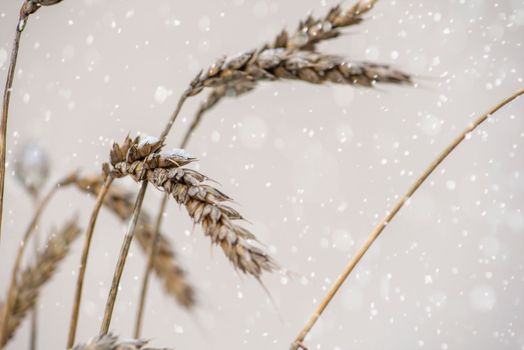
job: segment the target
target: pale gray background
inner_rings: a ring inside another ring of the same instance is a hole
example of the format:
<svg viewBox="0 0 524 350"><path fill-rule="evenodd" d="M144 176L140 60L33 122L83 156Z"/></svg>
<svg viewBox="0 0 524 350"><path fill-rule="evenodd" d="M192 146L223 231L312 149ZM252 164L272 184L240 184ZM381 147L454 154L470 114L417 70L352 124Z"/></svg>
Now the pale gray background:
<svg viewBox="0 0 524 350"><path fill-rule="evenodd" d="M224 102L211 113L187 150L200 159L199 170L222 183L221 189L236 199L252 230L269 246L280 263L297 274L293 279L277 274L264 276L264 281L277 303L277 312L255 280L237 275L218 248L211 248L198 227L194 232L185 212L171 202L163 231L171 237L198 293L199 304L194 313L187 313L164 295L155 279L151 286L144 333L154 344L182 349L286 349L322 295L385 212L438 153L475 117L524 84L524 2L520 0L478 0L406 1L380 1L364 24L347 30L348 35L321 45L322 50L352 57L390 63L421 76L421 88L382 86L374 91L343 86L314 86L296 82L267 83L240 99ZM308 342L312 349L524 349L524 212L524 99L498 113L452 155L413 198L364 259L314 329ZM36 138L52 156L52 181L78 166L87 174L99 171L101 163L107 160L111 140L122 140L127 133L159 134L179 95L196 72L223 54L234 54L272 40L282 27L293 29L309 10L322 15L335 1L223 0L219 1L129 0L66 0L58 6L42 9L31 19L23 38L9 121L8 161L24 141ZM95 235L81 313L79 341L96 334L125 226L103 210ZM80 240L56 277L43 291L40 306L41 316L40 349L64 349L80 246ZM7 179L4 228L2 237L0 285L3 297L18 240L28 222L33 207L22 189L11 175ZM124 275L112 329L120 335L130 337L145 257L134 248ZM45 231L80 211L83 228L94 201L69 189L54 201L41 228ZM2 85L20 1L4 0L0 2L0 64ZM168 143L175 147L203 95L188 101ZM8 349L27 349L28 329L26 322ZM148 211L156 211L161 194L151 188L146 199ZM125 180L126 187L138 189L132 181Z"/></svg>

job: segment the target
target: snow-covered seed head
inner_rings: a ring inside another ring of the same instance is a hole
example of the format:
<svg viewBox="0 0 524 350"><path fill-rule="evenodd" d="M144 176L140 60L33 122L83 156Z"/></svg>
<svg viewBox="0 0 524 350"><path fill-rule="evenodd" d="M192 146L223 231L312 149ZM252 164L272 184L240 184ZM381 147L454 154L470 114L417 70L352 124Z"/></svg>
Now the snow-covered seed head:
<svg viewBox="0 0 524 350"><path fill-rule="evenodd" d="M17 154L15 164L15 171L16 177L30 193L36 194L40 188L44 185L48 178L50 165L49 158L43 147L36 143L32 142L24 144Z"/></svg>

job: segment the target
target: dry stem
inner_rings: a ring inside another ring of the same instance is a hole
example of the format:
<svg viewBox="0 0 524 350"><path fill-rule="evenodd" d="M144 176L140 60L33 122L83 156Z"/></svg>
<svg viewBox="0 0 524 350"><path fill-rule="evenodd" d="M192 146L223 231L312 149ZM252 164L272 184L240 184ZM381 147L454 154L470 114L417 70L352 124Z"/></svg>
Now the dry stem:
<svg viewBox="0 0 524 350"><path fill-rule="evenodd" d="M42 6L51 6L63 0L25 0L20 10L20 16L17 25L10 60L3 98L2 116L0 126L0 240L1 238L1 228L3 212L3 203L5 179L6 150L7 146L7 129L9 106L12 88L22 32L25 28L30 15L37 11Z"/></svg>
<svg viewBox="0 0 524 350"><path fill-rule="evenodd" d="M118 291L118 288L125 264L136 226L143 201L147 187L147 181L143 181L135 203L135 207L129 223L128 229L123 242L114 275L111 287L107 301L103 319L100 330L100 334L104 335L108 333L109 328L115 303Z"/></svg>
<svg viewBox="0 0 524 350"><path fill-rule="evenodd" d="M81 301L83 285L85 278L87 263L90 247L97 218L105 197L113 181L113 176L107 176L101 189L98 194L95 205L92 212L85 236L81 258L79 267L71 317L68 337L67 348L71 348L74 344L78 322L79 312Z"/></svg>
<svg viewBox="0 0 524 350"><path fill-rule="evenodd" d="M166 193L163 197L160 205L160 209L155 223L154 230L154 235L153 240L148 253L148 262L144 274L139 301L139 306L137 312L134 335L135 339L140 337L144 309L146 297L150 276L153 270L155 257L157 256L158 252L158 243L160 239L160 229L165 209L170 195Z"/></svg>
<svg viewBox="0 0 524 350"><path fill-rule="evenodd" d="M370 234L367 240L345 267L342 273L327 293L315 310L295 340L291 347L292 350L303 349L307 349L303 343L304 339L347 278L355 267L384 229L392 220L404 205L412 196L422 184L445 159L466 137L470 133L479 126L498 110L520 96L524 94L524 89L521 89L503 100L482 115L469 126L459 135L452 141L411 186Z"/></svg>
<svg viewBox="0 0 524 350"><path fill-rule="evenodd" d="M104 317L99 334L107 334L110 325L112 314L118 291L118 285L121 278L131 243L133 239L137 221L139 217L142 204L147 188L147 181L142 181L138 196L135 202L133 213L121 249L119 258L113 278L113 281L106 304L106 308L104 313ZM189 95L189 90L186 90L180 97L176 107L160 136L160 144L163 144L173 125L185 101Z"/></svg>

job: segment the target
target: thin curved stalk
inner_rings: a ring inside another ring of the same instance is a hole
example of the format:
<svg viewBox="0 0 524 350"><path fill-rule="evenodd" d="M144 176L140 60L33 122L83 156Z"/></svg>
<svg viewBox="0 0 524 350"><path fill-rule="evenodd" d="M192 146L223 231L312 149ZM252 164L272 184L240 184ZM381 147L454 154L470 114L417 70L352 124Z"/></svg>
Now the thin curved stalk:
<svg viewBox="0 0 524 350"><path fill-rule="evenodd" d="M83 286L87 265L88 256L96 222L101 206L102 206L107 193L114 179L111 175L108 175L105 180L103 185L97 197L95 205L93 209L87 229L83 245L83 249L78 272L73 304L69 330L67 346L68 349L73 347L75 339L78 324L79 312L81 302Z"/></svg>
<svg viewBox="0 0 524 350"><path fill-rule="evenodd" d="M143 278L140 297L135 326L135 333L134 331L135 338L139 338L141 330L143 315L143 310L145 303L150 276L152 272L154 260L158 252L158 242L160 235L160 231L161 223L166 204L169 197L169 193L166 193L163 198L160 206L160 210L157 216L157 220L155 226L154 236L151 248L149 253L148 264ZM180 148L184 148L189 141L192 130L198 126L200 118L196 118L199 120L194 120L190 129L185 135L181 143ZM175 118L179 111L182 103L180 101L175 112ZM187 98L183 95L182 99ZM173 125L171 121L169 125Z"/></svg>
<svg viewBox="0 0 524 350"><path fill-rule="evenodd" d="M104 316L100 330L100 334L103 335L107 334L109 329L113 311L118 291L118 288L125 264L136 226L148 183L147 181L143 181L138 195L135 204L134 210L129 224L128 229L123 241L112 283L106 305Z"/></svg>
<svg viewBox="0 0 524 350"><path fill-rule="evenodd" d="M3 344L5 341L9 315L14 302L16 298L17 277L25 250L26 244L34 232L40 220L41 215L51 199L60 187L60 184L53 186L46 196L41 201L38 205L34 215L21 240L12 272L8 290L8 294L3 314L1 316L1 320L0 325L3 325L0 329L0 350L3 349Z"/></svg>
<svg viewBox="0 0 524 350"><path fill-rule="evenodd" d="M474 130L490 117L495 112L520 96L524 94L524 89L521 89L503 100L482 115L469 126L450 143L411 186L370 234L367 240L348 263L336 281L326 294L294 341L291 347L292 350L303 349L307 349L303 343L305 338L352 271L371 246L404 205L424 182L433 172L453 151L466 137L470 133Z"/></svg>
<svg viewBox="0 0 524 350"><path fill-rule="evenodd" d="M153 270L155 256L158 254L158 243L160 235L160 230L164 212L169 198L169 194L167 192L163 197L160 205L160 209L155 223L154 230L154 236L148 254L148 261L146 269L144 273L141 290L139 302L139 306L137 312L134 334L134 337L138 339L140 336L142 323L143 319L143 315L145 303L148 287L150 277Z"/></svg>
<svg viewBox="0 0 524 350"><path fill-rule="evenodd" d="M14 78L22 31L24 27L20 25L21 18L18 23L13 44L5 87L3 99L2 117L0 127L0 240L1 238L1 231L3 212L4 182L5 184L5 170L7 139L7 126L10 100Z"/></svg>
<svg viewBox="0 0 524 350"><path fill-rule="evenodd" d="M147 188L147 181L142 181L138 196L135 202L134 208L126 234L123 241L119 257L113 278L113 280L106 304L104 315L100 330L100 335L107 334L110 324L115 303L118 291L118 287L125 264L130 246L133 239L136 225L140 212L142 204ZM178 116L185 101L190 95L190 88L182 94L177 103L177 105L160 136L161 141L165 141L165 140Z"/></svg>

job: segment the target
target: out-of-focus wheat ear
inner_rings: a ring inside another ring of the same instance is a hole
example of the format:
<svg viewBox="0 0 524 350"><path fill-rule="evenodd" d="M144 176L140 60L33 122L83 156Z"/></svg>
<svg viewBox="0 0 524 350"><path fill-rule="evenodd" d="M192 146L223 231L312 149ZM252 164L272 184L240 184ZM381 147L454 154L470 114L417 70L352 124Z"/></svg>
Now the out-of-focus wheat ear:
<svg viewBox="0 0 524 350"><path fill-rule="evenodd" d="M81 231L77 224L78 219L74 218L65 223L61 229L52 231L43 250L38 254L35 262L23 270L17 277L18 282L15 290L13 294L14 298L8 313L7 324L0 323L0 327L6 330L5 335L2 341L2 346L6 345L13 336L29 310L34 307L43 286L50 281L59 265L67 255L74 240L79 236ZM2 313L6 312L6 302L0 303L0 309Z"/></svg>
<svg viewBox="0 0 524 350"><path fill-rule="evenodd" d="M2 324L0 328L0 349L2 349L4 340L6 335L6 328L9 322L10 310L13 305L16 296L17 280L18 273L21 266L22 260L27 244L39 222L42 214L47 205L58 189L72 184L76 178L76 171L57 182L43 198L39 204L31 221L24 234L19 246L11 275L6 302L3 312L0 316L0 323Z"/></svg>
<svg viewBox="0 0 524 350"><path fill-rule="evenodd" d="M153 348L149 347L145 348L148 342L148 341L137 339L120 340L114 334L108 333L109 334L99 335L90 339L86 344L77 345L71 350L170 350L167 348Z"/></svg>
<svg viewBox="0 0 524 350"><path fill-rule="evenodd" d="M177 261L177 257L171 244L164 234L160 233L157 253L154 260L153 267L156 274L164 287L165 292L175 298L179 304L186 308L191 309L195 304L195 293L194 289L187 279L186 273ZM133 206L134 194L113 183L108 193L104 202L104 206L111 211L120 219L125 222L129 219L133 210ZM136 236L138 244L146 256L152 243L154 235L154 227L147 213L143 211L139 218L139 223L136 228ZM86 176L77 179L76 187L85 192L97 195L101 189L104 179L100 176Z"/></svg>
<svg viewBox="0 0 524 350"><path fill-rule="evenodd" d="M44 148L37 143L33 142L27 142L18 150L15 162L15 177L22 185L31 198L33 203L36 207L39 201L40 191L47 180L49 174L50 164L49 157ZM30 350L36 350L38 331L38 309L35 305L31 311L30 347ZM38 249L40 242L38 227L34 234L33 243L35 258L38 254Z"/></svg>

